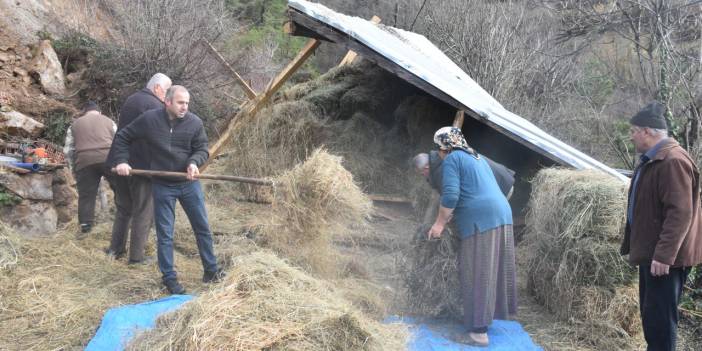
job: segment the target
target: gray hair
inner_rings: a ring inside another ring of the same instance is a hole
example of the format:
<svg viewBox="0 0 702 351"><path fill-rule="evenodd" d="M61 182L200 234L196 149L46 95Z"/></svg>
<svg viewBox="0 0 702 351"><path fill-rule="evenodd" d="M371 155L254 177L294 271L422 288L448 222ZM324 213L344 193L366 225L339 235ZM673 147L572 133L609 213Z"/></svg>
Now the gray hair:
<svg viewBox="0 0 702 351"><path fill-rule="evenodd" d="M172 82L170 78L164 74L162 73L156 73L151 77L146 86L146 88L152 91L153 91L156 85L159 85L162 89L166 90L170 88L172 84Z"/></svg>
<svg viewBox="0 0 702 351"><path fill-rule="evenodd" d="M668 137L668 130L666 129L658 129L654 128L637 126L633 126L634 129L640 131L648 130L651 135L659 138L663 138Z"/></svg>
<svg viewBox="0 0 702 351"><path fill-rule="evenodd" d="M164 99L171 102L173 97L176 92L182 91L189 94L188 90L183 86L179 85L172 85L167 91Z"/></svg>
<svg viewBox="0 0 702 351"><path fill-rule="evenodd" d="M412 160L413 163L416 169L421 169L425 167L429 164L429 155L426 153L418 153Z"/></svg>

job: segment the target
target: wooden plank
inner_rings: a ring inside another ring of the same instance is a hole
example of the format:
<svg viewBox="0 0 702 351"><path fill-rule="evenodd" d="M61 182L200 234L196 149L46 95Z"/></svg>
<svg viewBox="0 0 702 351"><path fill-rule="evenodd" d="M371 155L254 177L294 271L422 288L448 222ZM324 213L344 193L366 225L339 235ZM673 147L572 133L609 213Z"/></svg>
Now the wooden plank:
<svg viewBox="0 0 702 351"><path fill-rule="evenodd" d="M208 151L210 156L207 162L201 168L201 173L209 165L210 161L216 157L222 149L226 143L228 143L233 133L242 123L246 123L252 119L261 108L267 104L270 99L282 86L304 63L314 52L321 43L321 41L314 39L310 39L305 45L298 54L269 84L265 91L243 105L237 114L231 118L227 128L214 145L212 145Z"/></svg>
<svg viewBox="0 0 702 351"><path fill-rule="evenodd" d="M216 59L226 68L227 68L232 76L241 87L250 100L256 98L257 94L231 66L217 50L205 39L201 39L201 42Z"/></svg>
<svg viewBox="0 0 702 351"><path fill-rule="evenodd" d="M403 197L391 195L373 194L369 194L367 197L373 201L385 202L400 203L407 203L411 204L412 202L411 200Z"/></svg>
<svg viewBox="0 0 702 351"><path fill-rule="evenodd" d="M460 129L461 128L462 128L464 120L464 111L462 110L458 110L455 116L452 126Z"/></svg>
<svg viewBox="0 0 702 351"><path fill-rule="evenodd" d="M342 66L353 62L357 56L357 54L355 51L349 50L338 66ZM379 24L381 22L381 18L377 16L374 15L370 21L375 24Z"/></svg>
<svg viewBox="0 0 702 351"><path fill-rule="evenodd" d="M458 109L464 110L466 114L482 123L487 125L534 152L541 155L558 164L569 165L568 163L545 151L538 148L534 145L508 130L473 111L467 106L441 90L435 87L406 69L402 67L348 35L336 29L314 19L294 9L290 9L289 14L290 18L296 23L311 29L337 43L344 46L350 50L356 51L360 55L422 90L442 101Z"/></svg>

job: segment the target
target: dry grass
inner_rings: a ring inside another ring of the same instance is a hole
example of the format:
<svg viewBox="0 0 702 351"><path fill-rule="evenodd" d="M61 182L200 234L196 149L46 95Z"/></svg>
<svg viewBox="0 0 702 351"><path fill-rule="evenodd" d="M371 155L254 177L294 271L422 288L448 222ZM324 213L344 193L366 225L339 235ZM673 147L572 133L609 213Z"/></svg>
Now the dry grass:
<svg viewBox="0 0 702 351"><path fill-rule="evenodd" d="M257 217L252 227L256 228L256 239L261 245L272 249L308 271L334 277L338 272L336 265L336 252L330 245L334 238L347 233L350 226L363 221L369 216L372 204L355 183L352 175L341 164L341 158L330 154L321 149L315 151L305 162L296 166L276 179L271 213L264 217Z"/></svg>
<svg viewBox="0 0 702 351"><path fill-rule="evenodd" d="M619 244L623 231L626 201L626 184L604 174L591 171L576 171L557 169L546 169L539 172L533 182L533 189L527 221L528 230L524 244L524 260L527 271L527 287L536 299L562 320L569 322L575 336L584 343L599 349L618 349L631 347L631 338L640 331L636 290L633 286L636 276L634 271L619 254Z"/></svg>
<svg viewBox="0 0 702 351"><path fill-rule="evenodd" d="M1 222L0 223L0 271L10 268L18 263L19 255L17 248L18 244L18 239L17 235L12 228Z"/></svg>
<svg viewBox="0 0 702 351"><path fill-rule="evenodd" d="M313 278L300 270L292 267L271 253L255 252L235 259L225 281L218 287L190 302L179 310L159 319L157 328L138 336L129 348L133 350L261 350L404 350L407 335L404 327L400 325L384 325L367 318L347 303L330 284Z"/></svg>
<svg viewBox="0 0 702 351"><path fill-rule="evenodd" d="M458 280L457 257L457 252L460 242L459 236L447 227L440 239L427 240L426 234L430 228L430 224L426 224L419 227L416 233L409 253L407 270L403 273L407 291L407 304L409 312L417 315L433 317L446 316L460 319L462 315L462 301L460 297L460 285Z"/></svg>

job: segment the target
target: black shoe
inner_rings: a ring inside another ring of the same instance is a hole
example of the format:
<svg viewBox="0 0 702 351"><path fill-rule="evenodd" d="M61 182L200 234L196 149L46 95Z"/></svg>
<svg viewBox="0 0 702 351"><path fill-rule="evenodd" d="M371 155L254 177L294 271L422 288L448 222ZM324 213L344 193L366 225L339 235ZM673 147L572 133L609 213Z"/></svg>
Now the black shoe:
<svg viewBox="0 0 702 351"><path fill-rule="evenodd" d="M217 283L221 281L226 275L222 268L218 268L217 271L213 272L208 272L206 271L203 275L202 281L205 283Z"/></svg>
<svg viewBox="0 0 702 351"><path fill-rule="evenodd" d="M127 253L125 252L117 252L109 248L108 248L104 250L104 251L106 255L112 257L116 260L121 259Z"/></svg>
<svg viewBox="0 0 702 351"><path fill-rule="evenodd" d="M84 224L80 224L81 232L82 233L89 233L92 229L92 225L87 223L82 223Z"/></svg>
<svg viewBox="0 0 702 351"><path fill-rule="evenodd" d="M178 279L169 279L171 280L164 281L164 286L165 285L170 294L178 294L176 295L184 294L186 291L184 287L176 280Z"/></svg>
<svg viewBox="0 0 702 351"><path fill-rule="evenodd" d="M143 258L145 259L139 260L131 260L131 258L128 262L128 265L149 265L155 262L156 260L156 258L152 256L147 256Z"/></svg>

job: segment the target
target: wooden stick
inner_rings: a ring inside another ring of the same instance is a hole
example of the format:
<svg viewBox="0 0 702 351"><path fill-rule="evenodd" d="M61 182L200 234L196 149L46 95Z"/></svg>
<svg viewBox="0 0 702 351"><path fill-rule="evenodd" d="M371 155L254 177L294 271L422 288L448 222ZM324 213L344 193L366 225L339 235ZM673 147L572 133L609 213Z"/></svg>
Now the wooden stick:
<svg viewBox="0 0 702 351"><path fill-rule="evenodd" d="M464 110L458 110L455 116L452 126L461 129L464 121Z"/></svg>
<svg viewBox="0 0 702 351"><path fill-rule="evenodd" d="M403 197L388 195L370 194L369 193L368 198L373 201L389 202L398 203L407 203L411 204L412 202L411 200Z"/></svg>
<svg viewBox="0 0 702 351"><path fill-rule="evenodd" d="M217 50L204 38L200 40L204 45L221 64L227 68L248 97L250 99L255 99L257 95L256 93L244 80L231 66Z"/></svg>
<svg viewBox="0 0 702 351"><path fill-rule="evenodd" d="M357 53L353 50L349 50L338 66L341 66L352 63L355 59L357 57ZM375 24L379 24L381 22L381 18L377 16L374 15L370 21Z"/></svg>
<svg viewBox="0 0 702 351"><path fill-rule="evenodd" d="M210 159L200 168L201 171L207 168L211 160L217 156L226 143L228 143L234 130L241 124L252 118L261 108L267 104L269 100L287 80L314 52L317 47L321 44L321 41L311 38L298 54L286 67L282 72L271 81L265 91L257 96L254 100L251 100L244 104L236 115L232 117L225 131L220 137L215 144L209 148Z"/></svg>
<svg viewBox="0 0 702 351"><path fill-rule="evenodd" d="M223 180L252 184L270 186L274 184L271 180L264 179L222 175L203 174L199 174L196 178L200 179ZM131 169L129 174L134 175L157 176L168 177L187 178L187 173L183 172L155 171L149 170ZM111 171L116 172L114 168Z"/></svg>

